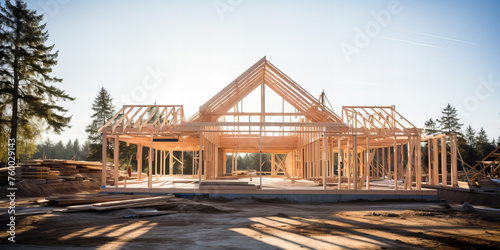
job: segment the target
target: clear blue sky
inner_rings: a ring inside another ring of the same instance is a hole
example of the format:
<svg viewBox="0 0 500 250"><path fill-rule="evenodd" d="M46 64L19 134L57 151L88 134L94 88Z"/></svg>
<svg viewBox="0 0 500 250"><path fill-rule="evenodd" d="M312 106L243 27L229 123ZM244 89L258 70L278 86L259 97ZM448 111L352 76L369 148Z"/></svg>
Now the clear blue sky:
<svg viewBox="0 0 500 250"><path fill-rule="evenodd" d="M131 104L184 104L186 116L190 117L202 104L263 56L316 97L324 89L339 116L342 105L396 105L396 109L418 127L423 127L424 121L431 117L438 118L442 109L449 103L458 108L464 128L469 124L477 130L484 126L490 139L500 137L500 1L345 1L261 1L239 0L175 1L116 1L36 0L28 2L28 6L44 14L50 36L49 43L59 50L59 62L53 74L64 79L60 87L76 98L74 102L63 103L73 117L71 127L60 135L44 134L54 140L78 139L82 142L86 139L85 126L90 122L91 102L103 85L111 94L116 105Z"/></svg>

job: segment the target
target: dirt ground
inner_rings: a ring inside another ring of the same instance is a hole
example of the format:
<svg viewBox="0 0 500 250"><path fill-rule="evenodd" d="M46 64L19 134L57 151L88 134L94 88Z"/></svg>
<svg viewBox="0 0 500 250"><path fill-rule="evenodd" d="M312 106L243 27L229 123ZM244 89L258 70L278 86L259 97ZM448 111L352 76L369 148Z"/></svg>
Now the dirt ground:
<svg viewBox="0 0 500 250"><path fill-rule="evenodd" d="M16 243L7 242L7 216L2 207L0 239L0 249L87 249L91 248L104 249L204 249L208 248L225 249L296 249L300 248L313 249L420 249L425 248L438 249L500 249L500 217L498 213L467 213L459 211L459 207L446 208L445 204L437 203L407 202L360 202L317 204L308 204L245 200L199 200L182 202L180 198L176 205L160 207L157 210L176 210L180 213L162 216L125 219L121 217L130 214L132 209L104 211L65 213L58 212L36 215L18 216L16 230ZM38 209L32 198L17 202L18 209ZM0 206L5 207L7 201L2 201Z"/></svg>

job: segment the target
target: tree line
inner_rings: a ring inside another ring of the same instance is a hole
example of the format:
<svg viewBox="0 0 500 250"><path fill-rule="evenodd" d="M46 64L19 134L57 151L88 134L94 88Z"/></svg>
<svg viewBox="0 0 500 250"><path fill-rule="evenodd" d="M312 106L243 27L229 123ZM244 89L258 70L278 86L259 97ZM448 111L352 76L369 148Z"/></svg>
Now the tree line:
<svg viewBox="0 0 500 250"><path fill-rule="evenodd" d="M78 139L73 140L69 139L65 144L62 140L55 142L51 142L50 138L46 138L42 143L37 145L37 152L30 157L33 159L64 159L75 160L80 161L88 159L88 143L80 144Z"/></svg>

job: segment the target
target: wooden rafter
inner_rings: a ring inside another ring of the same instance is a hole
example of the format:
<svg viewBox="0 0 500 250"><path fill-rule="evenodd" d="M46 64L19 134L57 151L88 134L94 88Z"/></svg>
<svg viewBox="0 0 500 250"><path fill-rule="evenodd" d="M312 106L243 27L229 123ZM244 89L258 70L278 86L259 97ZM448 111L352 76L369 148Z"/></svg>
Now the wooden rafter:
<svg viewBox="0 0 500 250"><path fill-rule="evenodd" d="M122 109L115 114L99 131L101 133L108 128L111 135L118 133L121 134L136 133L140 133L144 130L148 132L153 130L156 131L173 130L173 126L178 124L184 120L183 113L181 105L124 105Z"/></svg>
<svg viewBox="0 0 500 250"><path fill-rule="evenodd" d="M419 132L417 128L397 112L393 106L344 106L343 108L344 120L350 127L362 129L366 133L370 132L370 133L374 132L379 134L394 135L398 134L403 135L417 135Z"/></svg>

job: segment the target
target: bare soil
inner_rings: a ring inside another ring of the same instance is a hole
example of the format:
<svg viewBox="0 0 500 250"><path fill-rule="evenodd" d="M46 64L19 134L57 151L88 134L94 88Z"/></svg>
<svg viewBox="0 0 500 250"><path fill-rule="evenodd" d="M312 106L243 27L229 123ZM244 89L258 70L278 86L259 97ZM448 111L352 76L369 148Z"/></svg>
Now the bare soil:
<svg viewBox="0 0 500 250"><path fill-rule="evenodd" d="M17 217L16 243L7 242L7 217L2 207L0 239L0 249L90 249L204 249L208 248L227 249L295 249L299 248L320 249L420 249L424 248L439 249L500 249L500 216L496 213L489 214L465 213L438 203L404 202L360 202L317 204L284 203L249 200L189 200L175 199L171 205L155 208L159 210L178 210L177 214L129 219L123 219L122 216L130 213L130 209L97 212L53 213ZM37 209L33 199L27 199L18 202L19 209ZM7 207L7 202L3 201L0 206Z"/></svg>

